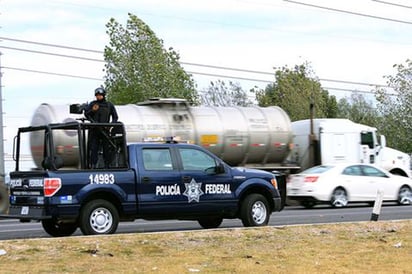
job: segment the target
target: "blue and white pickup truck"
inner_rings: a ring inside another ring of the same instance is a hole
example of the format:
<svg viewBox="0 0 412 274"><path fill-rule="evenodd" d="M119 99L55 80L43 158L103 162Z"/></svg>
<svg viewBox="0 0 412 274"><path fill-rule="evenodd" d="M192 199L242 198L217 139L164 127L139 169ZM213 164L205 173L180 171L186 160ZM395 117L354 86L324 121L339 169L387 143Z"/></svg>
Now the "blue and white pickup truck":
<svg viewBox="0 0 412 274"><path fill-rule="evenodd" d="M224 218L240 218L244 226L266 226L272 212L282 210L283 206L279 185L285 186L285 176L281 174L229 166L214 155L199 146L171 141L167 142L147 142L127 144L124 127L121 123L100 124L75 121L71 122L20 128L15 139L15 150L16 168L10 175L10 206L8 212L0 217L16 218L22 221L41 221L44 230L53 237L72 235L79 227L84 235L115 233L120 221L131 221L135 219L159 220L163 219L196 220L204 228L217 228ZM101 129L111 147L111 154L103 157L110 157L110 166L90 169L87 139L89 129L97 127ZM44 138L43 146L32 148L34 161L40 162L37 168L24 170L22 166L25 144L29 143L24 135L29 135L29 139L36 138ZM59 131L73 139L73 146L59 145Z"/></svg>

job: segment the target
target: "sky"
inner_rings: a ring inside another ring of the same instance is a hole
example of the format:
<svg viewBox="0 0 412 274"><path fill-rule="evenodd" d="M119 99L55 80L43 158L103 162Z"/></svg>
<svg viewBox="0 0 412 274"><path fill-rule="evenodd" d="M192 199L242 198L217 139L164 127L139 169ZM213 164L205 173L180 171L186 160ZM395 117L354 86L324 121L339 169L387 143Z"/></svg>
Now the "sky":
<svg viewBox="0 0 412 274"><path fill-rule="evenodd" d="M308 62L324 88L339 98L351 95L347 90L370 91L376 85L386 86L386 76L396 74L393 65L405 63L408 58L412 58L412 0L348 0L344 1L310 0L285 1L281 0L152 0L0 0L0 16L1 88L3 116L4 150L7 160L12 153L12 141L18 127L29 125L35 109L42 103L63 104L86 102L94 99L94 89L104 83L104 65L102 52L108 43L105 24L112 18L125 26L129 13L134 14L146 23L164 43L165 48L171 47L180 54L180 61L187 72L192 73L199 90L205 89L210 81L221 80L238 82L246 91L255 86L263 89L273 78L274 68L289 67ZM214 76L209 74L238 77L233 79ZM75 56L79 58L62 57L55 54ZM243 72L238 69L258 72L262 73ZM61 76L53 74L70 75L74 77ZM234 68L239 70L221 69Z"/></svg>

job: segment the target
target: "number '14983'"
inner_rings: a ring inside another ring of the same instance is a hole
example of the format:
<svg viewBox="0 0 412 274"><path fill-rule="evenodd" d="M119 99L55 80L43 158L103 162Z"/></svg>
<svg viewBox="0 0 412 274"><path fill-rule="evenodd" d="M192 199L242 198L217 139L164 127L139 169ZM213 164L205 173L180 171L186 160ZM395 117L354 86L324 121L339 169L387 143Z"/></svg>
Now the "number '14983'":
<svg viewBox="0 0 412 274"><path fill-rule="evenodd" d="M108 173L100 173L98 174L90 174L89 179L90 184L113 184L115 183L115 179L114 174Z"/></svg>

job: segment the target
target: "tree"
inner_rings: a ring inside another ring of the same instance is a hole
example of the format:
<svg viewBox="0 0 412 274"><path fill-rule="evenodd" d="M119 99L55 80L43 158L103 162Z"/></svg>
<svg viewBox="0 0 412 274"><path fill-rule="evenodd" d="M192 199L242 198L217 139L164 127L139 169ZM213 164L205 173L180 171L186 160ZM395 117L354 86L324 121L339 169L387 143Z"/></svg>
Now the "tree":
<svg viewBox="0 0 412 274"><path fill-rule="evenodd" d="M228 87L225 82L220 80L214 82L210 82L210 86L206 89L201 92L201 99L202 105L211 106L240 106L244 107L253 105L253 103L248 97L247 92L243 90L239 83L229 82Z"/></svg>
<svg viewBox="0 0 412 274"><path fill-rule="evenodd" d="M153 31L141 20L136 16L129 13L129 17L125 28L112 17L106 25L110 41L109 45L105 47L104 56L106 62L105 67L105 83L108 93L109 100L116 104L123 104L140 102L152 97L168 97L185 98L192 104L198 104L198 98L193 79L184 70L179 63L179 55L170 47L167 51L163 46L163 41L157 38Z"/></svg>
<svg viewBox="0 0 412 274"><path fill-rule="evenodd" d="M377 107L382 117L382 121L379 125L380 132L387 136L387 145L406 152L412 152L412 143L410 139L412 135L412 126L411 122L412 118L412 60L407 59L405 64L398 64L393 66L397 71L396 75L392 76L386 76L388 86L395 92L389 92L386 88L381 88L376 90Z"/></svg>
<svg viewBox="0 0 412 274"><path fill-rule="evenodd" d="M346 118L351 120L354 122L367 125L374 127L377 127L379 122L379 114L377 110L373 105L372 101L367 101L363 95L357 92L353 92L351 96L340 99L338 103L338 110L337 117L342 118Z"/></svg>
<svg viewBox="0 0 412 274"><path fill-rule="evenodd" d="M315 113L314 112L315 117L324 117L329 118L336 117L337 113L337 104L335 96L329 96L329 94L326 90L322 89L320 83L312 77L313 72L311 72L307 63L300 65L296 65L293 70L285 66L275 71L275 82L269 85L263 90L253 90L256 94L256 98L260 106L265 106L276 105L284 109L288 114L292 121L310 118L310 105L313 104Z"/></svg>

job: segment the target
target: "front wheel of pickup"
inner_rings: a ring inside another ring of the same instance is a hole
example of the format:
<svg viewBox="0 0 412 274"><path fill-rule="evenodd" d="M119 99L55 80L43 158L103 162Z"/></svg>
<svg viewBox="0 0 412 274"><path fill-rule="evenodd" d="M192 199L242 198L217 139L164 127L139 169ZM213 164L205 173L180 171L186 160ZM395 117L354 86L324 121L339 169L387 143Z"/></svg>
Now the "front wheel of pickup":
<svg viewBox="0 0 412 274"><path fill-rule="evenodd" d="M80 215L79 221L79 225L81 230L84 235L112 234L116 232L118 226L119 220L119 215L117 210L115 206L111 203L105 200L97 199L88 202L82 209Z"/></svg>
<svg viewBox="0 0 412 274"><path fill-rule="evenodd" d="M63 237L72 235L76 230L77 228L77 224L73 223L60 223L53 219L45 219L47 220L42 220L42 226L45 231L45 232L54 237Z"/></svg>
<svg viewBox="0 0 412 274"><path fill-rule="evenodd" d="M259 194L251 194L245 198L241 206L241 218L242 222L245 227L256 226L264 226L268 224L270 215L270 211L269 206L267 200L263 195Z"/></svg>

